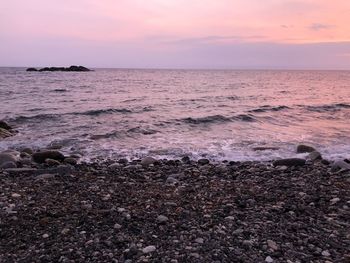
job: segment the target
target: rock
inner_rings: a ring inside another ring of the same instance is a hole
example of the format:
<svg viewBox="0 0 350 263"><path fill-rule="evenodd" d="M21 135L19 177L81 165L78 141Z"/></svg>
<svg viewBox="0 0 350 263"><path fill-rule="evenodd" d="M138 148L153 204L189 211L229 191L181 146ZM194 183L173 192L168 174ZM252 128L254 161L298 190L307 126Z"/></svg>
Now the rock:
<svg viewBox="0 0 350 263"><path fill-rule="evenodd" d="M151 245L152 246L148 246L142 249L142 252L146 254L151 253L155 251L156 251L156 247Z"/></svg>
<svg viewBox="0 0 350 263"><path fill-rule="evenodd" d="M58 71L71 72L84 72L91 71L91 70L85 67L81 66L73 66L75 65L68 67L45 67L38 70L41 72L49 71L52 72Z"/></svg>
<svg viewBox="0 0 350 263"><path fill-rule="evenodd" d="M349 164L346 162L342 160L334 162L331 168L331 172L336 172L342 169L343 170L350 170L350 164Z"/></svg>
<svg viewBox="0 0 350 263"><path fill-rule="evenodd" d="M60 162L56 160L48 158L46 160L45 158L45 163L49 165L50 166L56 166L60 165Z"/></svg>
<svg viewBox="0 0 350 263"><path fill-rule="evenodd" d="M12 130L12 127L5 122L4 121L0 121L0 128L4 129L9 131Z"/></svg>
<svg viewBox="0 0 350 263"><path fill-rule="evenodd" d="M25 149L24 147L21 151L22 153L26 153L30 155L34 154L33 153L33 150L31 148L27 147Z"/></svg>
<svg viewBox="0 0 350 263"><path fill-rule="evenodd" d="M204 239L202 238L197 238L196 237L195 242L199 244L203 244L204 243Z"/></svg>
<svg viewBox="0 0 350 263"><path fill-rule="evenodd" d="M200 159L196 162L200 165L205 165L210 163L211 162L207 159L202 158L204 159Z"/></svg>
<svg viewBox="0 0 350 263"><path fill-rule="evenodd" d="M17 198L21 197L21 195L17 193L14 193L10 195L12 196L10 197Z"/></svg>
<svg viewBox="0 0 350 263"><path fill-rule="evenodd" d="M50 236L47 234L43 234L42 237L46 239L47 238Z"/></svg>
<svg viewBox="0 0 350 263"><path fill-rule="evenodd" d="M269 256L267 256L265 260L265 262L272 263L274 260Z"/></svg>
<svg viewBox="0 0 350 263"><path fill-rule="evenodd" d="M25 152L21 152L20 155L21 158L31 158L31 155Z"/></svg>
<svg viewBox="0 0 350 263"><path fill-rule="evenodd" d="M146 157L142 159L141 164L141 165L146 166L153 164L158 161L154 158L152 157Z"/></svg>
<svg viewBox="0 0 350 263"><path fill-rule="evenodd" d="M0 169L4 169L17 168L17 166L15 162L6 162L0 165Z"/></svg>
<svg viewBox="0 0 350 263"><path fill-rule="evenodd" d="M8 162L12 162L15 163L17 162L17 158L12 154L10 153L6 153L2 152L4 153L0 153L0 166Z"/></svg>
<svg viewBox="0 0 350 263"><path fill-rule="evenodd" d="M40 163L44 163L46 159L51 159L62 162L65 158L63 154L57 151L49 150L48 151L44 151L38 152L33 153L32 158L35 162Z"/></svg>
<svg viewBox="0 0 350 263"><path fill-rule="evenodd" d="M282 159L274 161L273 164L275 166L301 166L305 165L306 161L305 159L295 158L288 158L286 159Z"/></svg>
<svg viewBox="0 0 350 263"><path fill-rule="evenodd" d="M185 156L181 158L181 161L186 164L189 164L191 161L189 156Z"/></svg>
<svg viewBox="0 0 350 263"><path fill-rule="evenodd" d="M54 178L55 178L56 174L41 174L37 176L36 175L35 180L48 180Z"/></svg>
<svg viewBox="0 0 350 263"><path fill-rule="evenodd" d="M302 145L298 145L297 148L297 153L308 153L316 151L316 149L310 146L301 144Z"/></svg>
<svg viewBox="0 0 350 263"><path fill-rule="evenodd" d="M119 224L117 223L114 225L114 229L120 229L123 227Z"/></svg>
<svg viewBox="0 0 350 263"><path fill-rule="evenodd" d="M77 163L77 159L69 157L64 159L64 163L71 164L72 165L76 165Z"/></svg>
<svg viewBox="0 0 350 263"><path fill-rule="evenodd" d="M341 199L337 197L330 200L331 205L333 205L339 202L340 200Z"/></svg>
<svg viewBox="0 0 350 263"><path fill-rule="evenodd" d="M30 67L32 68L27 68L26 71L29 72L35 72L39 71L35 68L34 68Z"/></svg>
<svg viewBox="0 0 350 263"><path fill-rule="evenodd" d="M0 129L0 139L3 138L1 139L6 138L14 135L13 134L13 133L8 130L1 128Z"/></svg>
<svg viewBox="0 0 350 263"><path fill-rule="evenodd" d="M322 160L322 156L321 153L318 152L318 151L314 151L310 153L307 157L307 159L313 162L317 160Z"/></svg>
<svg viewBox="0 0 350 263"><path fill-rule="evenodd" d="M322 256L329 257L331 255L328 250L324 250L323 252L322 250Z"/></svg>
<svg viewBox="0 0 350 263"><path fill-rule="evenodd" d="M254 147L253 150L256 151L261 151L272 150L276 150L280 149L278 147L266 146L261 146L257 147Z"/></svg>
<svg viewBox="0 0 350 263"><path fill-rule="evenodd" d="M117 169L121 167L121 164L119 163L114 163L108 166L109 171L110 170L114 170Z"/></svg>
<svg viewBox="0 0 350 263"><path fill-rule="evenodd" d="M272 249L273 250L278 250L278 246L277 246L276 242L275 242L272 240L267 240L267 243L268 247Z"/></svg>
<svg viewBox="0 0 350 263"><path fill-rule="evenodd" d="M168 217L167 217L163 215L159 215L157 218L157 222L160 223L164 223L168 221L169 220Z"/></svg>

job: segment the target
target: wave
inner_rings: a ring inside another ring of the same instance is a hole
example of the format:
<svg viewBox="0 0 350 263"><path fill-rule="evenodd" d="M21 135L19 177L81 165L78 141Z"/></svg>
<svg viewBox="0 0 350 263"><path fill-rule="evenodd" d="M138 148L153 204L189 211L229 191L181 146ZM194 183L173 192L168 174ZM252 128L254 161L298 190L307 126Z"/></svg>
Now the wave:
<svg viewBox="0 0 350 263"><path fill-rule="evenodd" d="M278 106L272 107L274 106L265 105L263 106L262 106L256 109L250 110L248 111L250 112L259 113L264 112L275 111L279 111L287 109L291 109L289 107L284 105Z"/></svg>
<svg viewBox="0 0 350 263"><path fill-rule="evenodd" d="M52 92L56 92L61 93L62 92L66 92L69 90L65 89L55 89L53 90L52 91Z"/></svg>
<svg viewBox="0 0 350 263"><path fill-rule="evenodd" d="M180 121L191 124L198 124L215 123L230 122L232 118L228 118L221 115L213 115L211 116L202 117L198 118L193 118L191 117L180 119Z"/></svg>
<svg viewBox="0 0 350 263"><path fill-rule="evenodd" d="M11 119L13 121L18 123L34 120L55 120L57 119L62 115L58 114L36 114L38 115L28 116L18 116Z"/></svg>
<svg viewBox="0 0 350 263"><path fill-rule="evenodd" d="M339 111L343 109L350 109L350 104L344 103L335 103L337 104L322 105L318 105L308 106L304 107L309 111L318 112L322 113L323 112L332 112Z"/></svg>
<svg viewBox="0 0 350 263"><path fill-rule="evenodd" d="M119 109L112 108L108 109L90 110L87 111L81 112L64 113L48 114L40 114L29 116L25 116L21 115L13 118L12 120L15 122L21 122L33 120L52 120L61 118L63 116L76 115L97 116L104 114L123 113L132 113L132 111L127 109ZM32 109L29 111L36 111L41 109Z"/></svg>
<svg viewBox="0 0 350 263"><path fill-rule="evenodd" d="M236 116L231 117L227 117L220 115L215 115L197 118L193 118L191 117L180 119L180 121L185 123L192 124L203 124L222 123L236 121L253 122L257 120L251 115L247 114L241 114Z"/></svg>
<svg viewBox="0 0 350 263"><path fill-rule="evenodd" d="M121 113L132 113L132 111L127 109L121 108L123 109L110 108L108 109L104 109L90 110L83 112L76 112L71 114L76 115L81 115L96 116L104 114Z"/></svg>

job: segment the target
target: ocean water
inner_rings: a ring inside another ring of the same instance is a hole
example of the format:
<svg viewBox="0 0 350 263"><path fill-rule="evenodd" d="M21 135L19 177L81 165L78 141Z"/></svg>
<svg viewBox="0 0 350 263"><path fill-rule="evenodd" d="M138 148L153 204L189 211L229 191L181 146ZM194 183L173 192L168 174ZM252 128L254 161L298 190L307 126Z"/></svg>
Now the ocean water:
<svg viewBox="0 0 350 263"><path fill-rule="evenodd" d="M206 157L215 160L268 160L284 157L296 157L295 149L297 144L304 143L314 146L327 158L333 159L350 157L350 71L249 71L227 70L149 70L127 69L97 69L92 72L26 72L24 68L0 68L0 119L6 120L20 132L13 137L0 141L0 149L28 147L39 148L55 146L61 146L63 151L69 153L81 153L86 160L98 158L137 158L148 155L160 158L177 158L187 155L193 158ZM254 147L277 147L277 150L255 151Z"/></svg>

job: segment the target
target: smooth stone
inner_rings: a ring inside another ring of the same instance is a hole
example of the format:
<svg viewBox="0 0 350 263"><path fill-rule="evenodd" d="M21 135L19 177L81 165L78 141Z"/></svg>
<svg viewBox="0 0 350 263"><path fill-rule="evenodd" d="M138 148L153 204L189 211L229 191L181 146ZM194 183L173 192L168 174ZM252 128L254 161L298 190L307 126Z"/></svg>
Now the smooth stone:
<svg viewBox="0 0 350 263"><path fill-rule="evenodd" d="M17 158L12 154L11 153L3 152L4 153L0 153L0 165L2 165L8 162L12 162L16 163L17 162Z"/></svg>
<svg viewBox="0 0 350 263"><path fill-rule="evenodd" d="M152 246L148 246L142 249L142 252L146 254L151 253L155 251L156 251L156 247L151 245Z"/></svg>
<svg viewBox="0 0 350 263"><path fill-rule="evenodd" d="M317 160L322 160L322 156L320 152L316 151L314 151L310 153L307 157L307 159L313 162Z"/></svg>
<svg viewBox="0 0 350 263"><path fill-rule="evenodd" d="M301 166L305 165L306 161L305 159L295 158L288 158L286 159L282 159L274 161L273 164L275 166Z"/></svg>
<svg viewBox="0 0 350 263"><path fill-rule="evenodd" d="M200 165L205 165L210 163L211 162L207 159L203 158L204 159L200 159L196 162Z"/></svg>
<svg viewBox="0 0 350 263"><path fill-rule="evenodd" d="M46 160L45 158L45 163L49 165L50 166L56 166L60 165L60 162L56 160L48 158Z"/></svg>
<svg viewBox="0 0 350 263"><path fill-rule="evenodd" d="M21 152L20 155L21 158L31 158L31 155L25 152Z"/></svg>
<svg viewBox="0 0 350 263"><path fill-rule="evenodd" d="M338 161L337 161L333 163L331 168L331 172L335 172L341 170L341 169L346 170L350 170L350 164L349 164L346 162L342 160Z"/></svg>
<svg viewBox="0 0 350 263"><path fill-rule="evenodd" d="M272 240L267 240L267 245L273 250L278 250L278 246L277 246L276 242L275 242Z"/></svg>
<svg viewBox="0 0 350 263"><path fill-rule="evenodd" d="M274 260L269 256L268 255L265 259L265 262L272 263Z"/></svg>
<svg viewBox="0 0 350 263"><path fill-rule="evenodd" d="M301 144L302 145L298 145L297 148L297 153L308 153L316 151L316 149L312 147L307 145Z"/></svg>
<svg viewBox="0 0 350 263"><path fill-rule="evenodd" d="M17 166L15 162L6 162L0 165L0 169L4 169L17 168Z"/></svg>
<svg viewBox="0 0 350 263"><path fill-rule="evenodd" d="M154 158L152 157L146 157L141 160L141 165L146 166L153 164L158 161Z"/></svg>
<svg viewBox="0 0 350 263"><path fill-rule="evenodd" d="M157 222L160 223L164 223L168 221L169 220L168 217L167 217L163 215L159 215L157 218Z"/></svg>
<svg viewBox="0 0 350 263"><path fill-rule="evenodd" d="M34 154L33 153L33 150L31 148L27 147L25 149L24 147L21 151L22 153L26 153L30 155Z"/></svg>
<svg viewBox="0 0 350 263"><path fill-rule="evenodd" d="M56 174L39 174L41 175L37 175L35 178L35 180L47 180L55 178Z"/></svg>
<svg viewBox="0 0 350 263"><path fill-rule="evenodd" d="M76 165L77 163L77 159L69 157L64 159L64 163L66 163L72 165Z"/></svg>
<svg viewBox="0 0 350 263"><path fill-rule="evenodd" d="M121 167L121 164L119 163L114 163L110 165L109 164L108 169L113 170L117 169Z"/></svg>
<svg viewBox="0 0 350 263"><path fill-rule="evenodd" d="M35 162L40 163L44 163L46 159L51 159L59 161L63 161L65 158L63 154L58 151L48 150L49 151L45 151L37 152L33 153L32 158Z"/></svg>

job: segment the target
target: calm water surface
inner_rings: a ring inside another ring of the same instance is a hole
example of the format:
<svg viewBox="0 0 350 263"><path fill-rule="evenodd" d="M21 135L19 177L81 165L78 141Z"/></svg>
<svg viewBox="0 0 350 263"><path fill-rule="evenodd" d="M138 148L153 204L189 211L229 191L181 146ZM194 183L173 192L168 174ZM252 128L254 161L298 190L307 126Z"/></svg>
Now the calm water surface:
<svg viewBox="0 0 350 263"><path fill-rule="evenodd" d="M295 157L295 146L300 143L305 143L315 146L328 158L350 157L350 71L277 71L191 70L153 70L97 69L93 72L80 73L66 72L27 72L22 68L0 68L0 119L4 119L17 128L20 134L0 142L0 149L15 148L26 146L37 148L60 144L65 152L81 152L87 159L98 157L104 158L139 157L151 154L157 157L175 158L186 155L196 158L203 156L219 160L266 160L282 157ZM253 148L259 146L274 146L280 149L254 152Z"/></svg>

